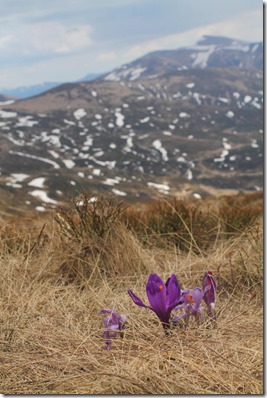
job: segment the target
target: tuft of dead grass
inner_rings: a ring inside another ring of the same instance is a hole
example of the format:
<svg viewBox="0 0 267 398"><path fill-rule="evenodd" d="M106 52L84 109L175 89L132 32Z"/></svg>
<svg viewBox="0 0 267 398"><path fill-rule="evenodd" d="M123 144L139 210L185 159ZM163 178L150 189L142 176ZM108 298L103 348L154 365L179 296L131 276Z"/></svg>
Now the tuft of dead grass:
<svg viewBox="0 0 267 398"><path fill-rule="evenodd" d="M149 243L133 229L129 230L125 222L111 223L102 236L93 237L87 233L78 241L61 236L58 227L53 220L46 220L45 224L36 225L36 235L29 237L27 230L6 235L7 240L13 236L12 250L6 248L4 239L0 259L0 357L1 363L0 376L1 392L5 394L199 394L263 394L263 286L262 223L257 222L239 234L215 240L207 251L183 250L175 245L154 244L154 237ZM218 320L214 322L208 319L199 327L191 319L188 329L172 327L170 336L166 336L159 322L151 310L135 306L127 294L128 287L146 301L145 286L149 272L157 273L165 280L174 271L183 289L201 285L202 274L208 269L213 270L218 283L216 310ZM128 317L124 338L114 339L111 350L104 350L103 331L103 316L98 313L103 307L114 308Z"/></svg>

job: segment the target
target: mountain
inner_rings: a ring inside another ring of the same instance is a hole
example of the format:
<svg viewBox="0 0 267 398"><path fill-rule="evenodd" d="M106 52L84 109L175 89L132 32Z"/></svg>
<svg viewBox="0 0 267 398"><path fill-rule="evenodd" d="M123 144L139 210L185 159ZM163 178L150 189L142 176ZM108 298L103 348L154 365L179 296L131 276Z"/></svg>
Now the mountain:
<svg viewBox="0 0 267 398"><path fill-rule="evenodd" d="M17 101L13 104L0 106L0 172L0 188L2 200L14 209L19 206L44 210L46 206L53 207L84 191L95 194L97 190L109 191L130 201L145 200L159 195L192 196L198 198L210 194L233 192L240 190L259 190L263 185L263 71L260 65L260 50L262 43L246 44L246 51L240 49L241 44L230 39L206 37L193 48L153 53L89 82L63 84L33 98ZM194 63L200 53L205 52L206 62ZM208 57L202 46L213 46ZM242 63L233 64L232 60L242 56ZM186 66L184 55L186 50L188 62ZM228 57L221 55L225 51Z"/></svg>
<svg viewBox="0 0 267 398"><path fill-rule="evenodd" d="M8 99L8 97L2 94L0 94L0 100L1 102L9 100Z"/></svg>
<svg viewBox="0 0 267 398"><path fill-rule="evenodd" d="M55 82L45 82L40 84L35 85L18 87L14 88L0 88L0 92L12 96L22 99L28 98L42 93L63 83Z"/></svg>
<svg viewBox="0 0 267 398"><path fill-rule="evenodd" d="M80 81L79 82L87 81L91 81L97 78L103 74L101 73L102 74L98 73L90 73L88 74L82 78L78 80Z"/></svg>
<svg viewBox="0 0 267 398"><path fill-rule="evenodd" d="M0 93L0 105L1 103L4 104L2 103L9 104L14 103L16 98L11 96L10 96Z"/></svg>
<svg viewBox="0 0 267 398"><path fill-rule="evenodd" d="M13 96L18 98L23 99L29 98L43 93L55 87L56 87L66 83L63 82L43 82L43 83L35 85L18 87L14 88L0 88L0 92L9 96ZM78 81L90 81L100 76L100 74L90 73Z"/></svg>
<svg viewBox="0 0 267 398"><path fill-rule="evenodd" d="M133 81L139 78L154 78L166 74L189 69L201 69L209 67L228 67L251 68L262 69L263 61L263 43L249 43L222 37L212 36L205 36L194 46L186 47L175 50L156 51L114 70L104 76L104 80L113 81L121 81L119 80Z"/></svg>

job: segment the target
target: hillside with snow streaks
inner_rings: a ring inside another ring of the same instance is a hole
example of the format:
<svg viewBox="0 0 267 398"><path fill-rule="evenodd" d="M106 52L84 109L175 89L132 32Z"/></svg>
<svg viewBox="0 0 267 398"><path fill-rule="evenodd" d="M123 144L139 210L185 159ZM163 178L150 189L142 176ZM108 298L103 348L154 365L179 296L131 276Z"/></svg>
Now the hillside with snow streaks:
<svg viewBox="0 0 267 398"><path fill-rule="evenodd" d="M1 147L0 170L1 187L14 197L21 205L34 206L42 211L57 205L64 199L88 190L95 195L99 189L132 200L137 200L164 195L177 195L181 193L199 199L213 190L260 190L262 185L263 143L263 69L252 66L219 66L221 52L235 53L237 57L254 55L254 62L261 46L230 42L216 44L216 39L207 39L192 48L149 54L130 65L122 67L95 81L64 85L35 98L0 105L0 143ZM156 61L157 68L162 66L163 54L166 67L153 76L150 61ZM190 66L180 67L186 59L191 62ZM46 196L39 191L46 192Z"/></svg>
<svg viewBox="0 0 267 398"><path fill-rule="evenodd" d="M143 78L153 79L167 73L172 73L176 71L182 71L196 68L223 67L251 68L255 69L262 68L263 64L263 43L250 43L233 39L211 36L205 36L195 45L174 50L157 51L150 53L139 59L114 70L103 77L104 80L115 81L132 81L138 78L145 79Z"/></svg>

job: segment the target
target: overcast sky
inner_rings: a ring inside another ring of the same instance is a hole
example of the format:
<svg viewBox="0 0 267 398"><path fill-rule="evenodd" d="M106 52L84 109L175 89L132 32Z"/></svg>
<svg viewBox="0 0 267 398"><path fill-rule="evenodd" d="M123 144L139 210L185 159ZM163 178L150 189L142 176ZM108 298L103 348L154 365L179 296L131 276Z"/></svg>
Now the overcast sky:
<svg viewBox="0 0 267 398"><path fill-rule="evenodd" d="M107 72L116 67L133 60L151 51L162 49L173 49L193 44L205 34L225 36L252 42L263 41L263 0L44 0L0 0L0 87L13 87L36 84L46 81L64 82L77 80L89 73L98 73Z"/></svg>

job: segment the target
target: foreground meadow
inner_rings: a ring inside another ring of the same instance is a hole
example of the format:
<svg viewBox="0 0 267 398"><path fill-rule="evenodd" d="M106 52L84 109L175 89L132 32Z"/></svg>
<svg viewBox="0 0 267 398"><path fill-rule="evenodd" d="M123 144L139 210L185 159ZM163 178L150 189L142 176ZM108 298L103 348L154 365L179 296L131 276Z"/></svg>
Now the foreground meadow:
<svg viewBox="0 0 267 398"><path fill-rule="evenodd" d="M69 209L59 209L45 219L7 222L1 221L0 348L0 393L12 394L263 394L263 283L262 194L243 195L196 201L160 200L148 205L128 207L112 198L102 197L95 201L85 195L75 200ZM164 281L174 272L182 289L202 286L202 276L208 270L212 270L217 283L216 320L206 315L201 325L191 319L187 328L182 320L171 327L170 333L166 335L158 319L151 310L135 306L126 290L131 289L148 305L145 287L149 274L157 273ZM110 350L105 350L103 315L99 312L104 308L115 309L127 317L123 338L114 338Z"/></svg>

